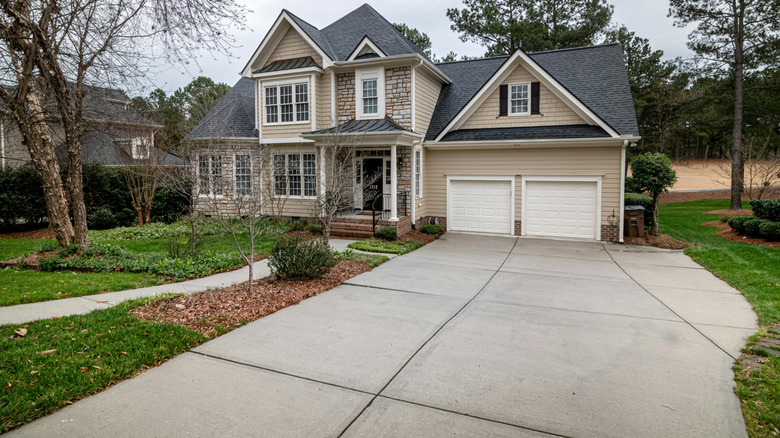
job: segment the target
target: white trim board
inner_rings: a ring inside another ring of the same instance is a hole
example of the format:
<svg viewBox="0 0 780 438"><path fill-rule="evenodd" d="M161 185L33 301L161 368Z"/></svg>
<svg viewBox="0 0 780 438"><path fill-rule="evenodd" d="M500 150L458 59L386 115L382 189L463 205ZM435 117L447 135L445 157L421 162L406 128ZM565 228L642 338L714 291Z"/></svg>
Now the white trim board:
<svg viewBox="0 0 780 438"><path fill-rule="evenodd" d="M372 52L376 54L381 58L388 56L377 46L374 43L368 36L364 36L364 37L349 56L347 61L351 61L362 54L368 51L364 52L364 48L369 48Z"/></svg>

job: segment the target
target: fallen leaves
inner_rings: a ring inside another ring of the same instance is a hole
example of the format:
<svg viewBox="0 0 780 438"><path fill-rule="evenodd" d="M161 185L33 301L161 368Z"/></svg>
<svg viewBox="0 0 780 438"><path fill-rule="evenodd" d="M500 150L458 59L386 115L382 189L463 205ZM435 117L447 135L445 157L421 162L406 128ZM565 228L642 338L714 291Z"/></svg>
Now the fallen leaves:
<svg viewBox="0 0 780 438"><path fill-rule="evenodd" d="M27 329L25 328L20 328L14 331L14 332L21 337L24 337L27 333Z"/></svg>
<svg viewBox="0 0 780 438"><path fill-rule="evenodd" d="M37 355L48 355L56 352L58 350L56 349L51 349L47 350L36 352Z"/></svg>

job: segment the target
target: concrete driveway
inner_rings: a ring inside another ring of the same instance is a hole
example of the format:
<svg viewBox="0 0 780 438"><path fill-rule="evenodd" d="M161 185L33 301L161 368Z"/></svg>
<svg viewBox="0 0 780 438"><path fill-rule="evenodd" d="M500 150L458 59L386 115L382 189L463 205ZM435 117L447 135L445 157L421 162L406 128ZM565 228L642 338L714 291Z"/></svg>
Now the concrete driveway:
<svg viewBox="0 0 780 438"><path fill-rule="evenodd" d="M746 337L756 330L755 316L742 295L679 252L598 243L450 234L419 250L393 260L333 290L276 313L198 347L162 366L15 431L22 436L501 436L747 436L738 400L734 394L731 366Z"/></svg>

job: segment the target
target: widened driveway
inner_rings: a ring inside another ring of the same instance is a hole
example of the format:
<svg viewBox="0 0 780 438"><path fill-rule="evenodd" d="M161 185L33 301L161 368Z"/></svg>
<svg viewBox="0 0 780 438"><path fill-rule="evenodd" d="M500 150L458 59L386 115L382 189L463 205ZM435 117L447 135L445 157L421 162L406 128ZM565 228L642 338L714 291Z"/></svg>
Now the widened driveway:
<svg viewBox="0 0 780 438"><path fill-rule="evenodd" d="M153 370L15 431L24 436L385 436L747 436L738 400L734 395L731 366L746 337L756 330L755 316L742 295L678 252L598 243L450 234L415 252L397 258L330 291L283 310L202 345Z"/></svg>

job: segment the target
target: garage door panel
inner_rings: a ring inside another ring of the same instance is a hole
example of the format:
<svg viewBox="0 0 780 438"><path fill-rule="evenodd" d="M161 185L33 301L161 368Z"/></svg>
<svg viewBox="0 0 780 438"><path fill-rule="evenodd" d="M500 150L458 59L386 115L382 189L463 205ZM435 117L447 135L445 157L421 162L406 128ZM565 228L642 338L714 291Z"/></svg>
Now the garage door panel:
<svg viewBox="0 0 780 438"><path fill-rule="evenodd" d="M526 235L596 238L597 201L597 182L543 181L526 181L524 197L525 201L524 221Z"/></svg>
<svg viewBox="0 0 780 438"><path fill-rule="evenodd" d="M448 218L452 230L461 231L469 231L495 233L510 233L512 228L510 224L511 220L511 181L450 180L449 210L452 218Z"/></svg>

